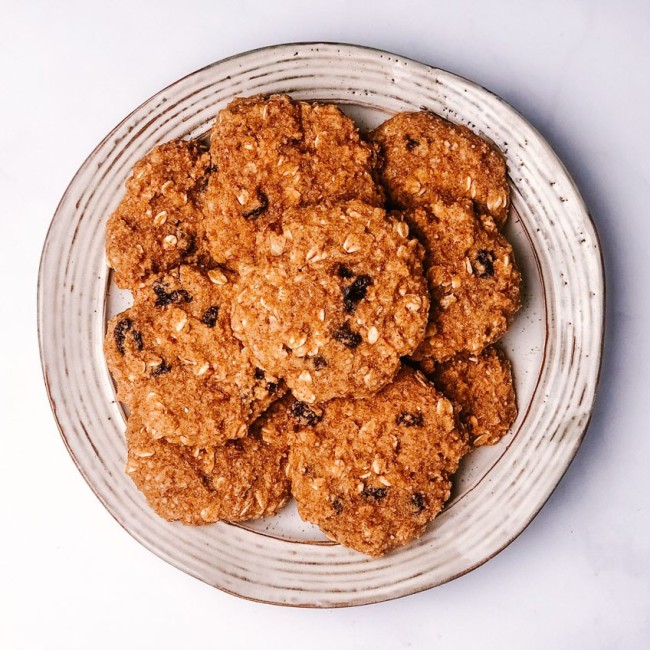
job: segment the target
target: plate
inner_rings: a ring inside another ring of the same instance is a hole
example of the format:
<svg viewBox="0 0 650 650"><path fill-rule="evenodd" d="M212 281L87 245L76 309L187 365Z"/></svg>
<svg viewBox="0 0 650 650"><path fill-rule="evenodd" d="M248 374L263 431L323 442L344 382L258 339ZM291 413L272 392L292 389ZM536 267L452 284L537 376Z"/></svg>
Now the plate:
<svg viewBox="0 0 650 650"><path fill-rule="evenodd" d="M97 146L74 177L56 211L43 249L38 287L38 325L43 371L53 410L64 441L79 470L105 507L132 536L169 563L217 588L250 599L277 604L322 607L345 606L384 601L442 584L484 563L517 537L542 507L574 457L589 422L599 374L604 317L604 276L597 234L574 183L551 148L526 120L496 95L456 75L393 54L352 45L306 43L275 46L245 53L203 68L169 86L137 108ZM502 344L512 360L520 412L511 432L495 447L477 449L465 459L458 473L451 501L419 540L380 559L371 559L328 541L316 528L301 522L293 506L280 516L244 525L222 523L196 528L166 522L155 515L125 473L124 418L104 359L102 343L107 317L128 306L128 297L114 287L104 256L104 223L118 203L133 164L155 146L172 138L205 136L216 113L236 95L289 92L294 98L336 103L367 130L396 112L426 108L494 140L506 156L514 206L506 230L524 277L523 308Z"/></svg>

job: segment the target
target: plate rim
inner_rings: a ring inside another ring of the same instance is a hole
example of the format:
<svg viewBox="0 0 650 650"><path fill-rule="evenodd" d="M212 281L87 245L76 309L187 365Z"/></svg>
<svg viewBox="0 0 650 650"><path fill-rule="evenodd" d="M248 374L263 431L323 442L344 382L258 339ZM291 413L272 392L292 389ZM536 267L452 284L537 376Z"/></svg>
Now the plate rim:
<svg viewBox="0 0 650 650"><path fill-rule="evenodd" d="M165 562L223 592L251 601L285 607L327 609L361 606L394 600L425 591L452 581L473 571L495 557L513 543L530 525L555 492L572 464L592 421L595 402L598 396L602 373L607 321L607 281L603 249L600 235L589 209L575 181L562 160L537 128L513 106L494 92L480 84L457 73L403 55L378 48L350 43L330 41L297 41L258 47L234 54L200 67L172 81L136 106L106 134L85 158L69 182L57 205L47 229L39 262L37 281L37 326L40 362L47 395L57 428L69 455L87 484L103 506L128 534ZM94 156L115 134L127 121L153 100L183 81L214 67L259 53L272 52L286 48L317 47L321 46L343 47L362 52L391 57L423 67L430 71L444 73L488 94L515 114L537 136L539 141L561 171L579 200L578 207L585 217L584 222L590 229L596 243L593 253L597 259L599 288L602 287L599 336L593 394L587 409L587 418L554 485L547 495L531 511L522 527L495 551L468 567L432 585L415 588L403 593L373 596L350 602L346 601L326 604L283 602L245 595L205 580L181 567L144 543L139 535L129 529L108 504L96 488L70 445L59 419L45 363L45 342L42 324L43 314L44 265L53 228L61 209L77 180L88 168Z"/></svg>

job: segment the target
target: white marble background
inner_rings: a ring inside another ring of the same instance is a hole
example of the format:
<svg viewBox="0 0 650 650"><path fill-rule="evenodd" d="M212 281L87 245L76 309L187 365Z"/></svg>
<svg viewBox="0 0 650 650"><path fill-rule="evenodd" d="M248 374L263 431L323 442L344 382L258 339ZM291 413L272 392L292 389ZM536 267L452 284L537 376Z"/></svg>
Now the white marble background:
<svg viewBox="0 0 650 650"><path fill-rule="evenodd" d="M265 648L415 648L502 649L650 648L650 215L650 111L650 4L647 0L504 2L296 1L23 2L0 0L0 266L2 281L0 381L0 648ZM540 515L507 550L475 572L435 590L382 605L339 611L291 610L245 602L207 587L158 560L122 530L96 500L73 465L59 437L42 385L36 337L36 276L40 250L51 215L70 178L95 144L136 105L180 76L222 57L262 45L299 40L328 40L360 43L397 52L469 77L498 93L525 115L555 147L583 193L603 240L608 281L607 340L600 392L590 430L570 470Z"/></svg>

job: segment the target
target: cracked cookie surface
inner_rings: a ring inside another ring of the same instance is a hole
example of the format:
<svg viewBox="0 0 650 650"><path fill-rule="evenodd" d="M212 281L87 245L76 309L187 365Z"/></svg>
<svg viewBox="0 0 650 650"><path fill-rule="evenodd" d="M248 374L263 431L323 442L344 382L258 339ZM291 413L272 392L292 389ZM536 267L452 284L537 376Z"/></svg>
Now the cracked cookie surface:
<svg viewBox="0 0 650 650"><path fill-rule="evenodd" d="M371 398L359 400L337 399L322 404L308 405L289 396L282 400L282 413L269 422L269 438L287 436L290 444L289 468L292 490L302 518L319 526L329 537L342 544L373 556L380 555L421 535L449 497L451 486L450 478L468 447L465 436L457 426L452 405L422 374L404 367L393 382Z"/></svg>
<svg viewBox="0 0 650 650"><path fill-rule="evenodd" d="M267 98L260 96L236 99L218 115L211 133L211 157L213 169L206 195L206 226L214 259L234 267L253 258L256 232L276 219L288 208L358 199L374 205L383 205L383 191L376 181L376 155L374 147L361 139L356 124L335 106L297 102L284 95L274 95Z"/></svg>
<svg viewBox="0 0 650 650"><path fill-rule="evenodd" d="M233 303L232 329L249 347L262 368L275 376L282 377L298 399L309 403L344 396L362 397L371 395L392 379L399 369L401 357L414 351L424 335L429 305L426 283L422 274L421 247L415 239L409 239L407 225L387 216L383 210L355 201L346 204L287 210L280 221L260 234L258 242L258 264L242 268L236 298Z"/></svg>
<svg viewBox="0 0 650 650"><path fill-rule="evenodd" d="M408 209L430 204L441 198L454 199L473 199L480 214L490 215L500 228L507 219L510 192L506 172L505 160L496 146L477 135L465 126L454 124L432 113L423 111L414 113L399 113L385 122L370 134L370 139L380 146L382 154L381 179L390 200L399 208Z"/></svg>
<svg viewBox="0 0 650 650"><path fill-rule="evenodd" d="M126 181L126 193L114 213L109 217L106 228L106 253L109 266L114 269L114 280L119 287L134 290L152 274L163 273L183 263L196 263L207 259L207 247L203 234L203 218L199 207L202 192L208 180L209 153L199 143L176 140L157 147L135 165L132 176Z"/></svg>
<svg viewBox="0 0 650 650"><path fill-rule="evenodd" d="M184 265L172 273L153 278L136 292L134 306L113 318L108 325L105 343L106 360L118 387L118 398L138 414L150 437L199 447L245 436L249 424L283 393L282 385L255 364L248 349L232 334L229 315L233 289L232 278L218 268L205 273Z"/></svg>

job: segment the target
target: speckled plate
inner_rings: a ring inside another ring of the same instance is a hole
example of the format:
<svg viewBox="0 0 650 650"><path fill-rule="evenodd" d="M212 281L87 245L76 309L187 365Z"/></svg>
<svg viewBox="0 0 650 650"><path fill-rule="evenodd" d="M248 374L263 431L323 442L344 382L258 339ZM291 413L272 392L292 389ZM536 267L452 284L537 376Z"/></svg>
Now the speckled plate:
<svg viewBox="0 0 650 650"><path fill-rule="evenodd" d="M75 176L60 203L45 242L39 275L38 320L43 370L52 405L63 439L83 476L103 504L129 533L163 559L209 584L242 597L278 604L326 607L372 603L410 594L444 583L486 562L518 536L545 503L577 451L590 417L599 373L603 329L604 279L597 234L574 183L552 149L518 113L491 92L453 74L394 55L357 46L329 44L292 44L261 49L218 62L179 80L137 108L98 145ZM156 145L174 138L206 135L214 115L236 95L288 92L295 98L335 102L364 128L374 127L395 112L425 107L492 139L506 155L514 203L506 233L513 244L524 278L524 306L503 343L513 363L520 413L511 433L496 446L475 451L461 464L450 503L419 540L381 559L372 559L329 542L314 527L302 523L292 506L278 517L245 525L218 524L194 529L158 519L125 473L124 421L103 356L102 340L107 317L128 304L128 298L115 289L104 258L104 224L121 197L124 183L134 163Z"/></svg>

